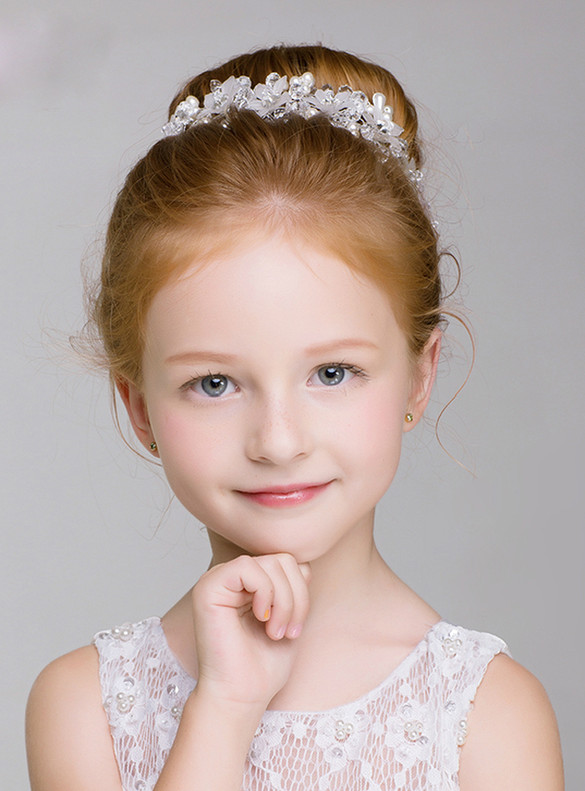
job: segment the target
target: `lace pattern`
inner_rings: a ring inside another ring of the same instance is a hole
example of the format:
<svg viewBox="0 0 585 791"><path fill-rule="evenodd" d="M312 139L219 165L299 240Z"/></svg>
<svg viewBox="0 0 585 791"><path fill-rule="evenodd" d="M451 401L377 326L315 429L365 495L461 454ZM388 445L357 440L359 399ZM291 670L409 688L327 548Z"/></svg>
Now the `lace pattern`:
<svg viewBox="0 0 585 791"><path fill-rule="evenodd" d="M457 791L459 752L467 734L467 716L489 662L497 653L509 651L501 639L441 622L434 626L408 657L380 685L353 702L324 712L266 711L250 747L241 791L441 791ZM183 706L196 682L183 670L169 649L160 621L157 617L98 633L93 639L100 656L100 678L104 707L108 717L124 791L152 791L174 741Z"/></svg>

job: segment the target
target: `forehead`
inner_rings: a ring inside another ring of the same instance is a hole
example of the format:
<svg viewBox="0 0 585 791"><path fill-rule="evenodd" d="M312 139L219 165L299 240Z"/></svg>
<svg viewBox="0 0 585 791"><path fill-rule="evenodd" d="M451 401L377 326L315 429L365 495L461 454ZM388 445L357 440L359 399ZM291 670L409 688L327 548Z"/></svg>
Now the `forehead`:
<svg viewBox="0 0 585 791"><path fill-rule="evenodd" d="M224 343L244 343L247 335L256 343L264 332L263 346L273 341L306 343L323 342L358 334L401 336L387 295L371 281L358 275L337 257L297 241L276 237L252 238L220 255L190 267L178 278L161 289L154 298L147 317L146 332L148 346L162 348L178 342Z"/></svg>

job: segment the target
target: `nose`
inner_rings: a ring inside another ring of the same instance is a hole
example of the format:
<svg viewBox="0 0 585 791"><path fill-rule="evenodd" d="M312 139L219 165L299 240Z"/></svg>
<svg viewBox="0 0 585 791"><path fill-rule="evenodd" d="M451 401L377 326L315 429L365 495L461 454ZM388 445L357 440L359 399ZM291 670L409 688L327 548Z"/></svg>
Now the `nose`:
<svg viewBox="0 0 585 791"><path fill-rule="evenodd" d="M272 399L259 405L255 414L250 416L247 428L246 454L251 460L267 464L284 465L310 454L313 445L308 416L302 404L295 405L282 399Z"/></svg>

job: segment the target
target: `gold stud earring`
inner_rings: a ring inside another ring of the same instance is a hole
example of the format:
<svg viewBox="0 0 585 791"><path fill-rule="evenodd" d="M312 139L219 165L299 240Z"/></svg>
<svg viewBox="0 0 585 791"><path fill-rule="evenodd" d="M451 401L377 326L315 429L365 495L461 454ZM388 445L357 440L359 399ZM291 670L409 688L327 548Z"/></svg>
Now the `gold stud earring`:
<svg viewBox="0 0 585 791"><path fill-rule="evenodd" d="M405 416L405 422L409 423L413 422L414 418L413 414L411 412L407 412Z"/></svg>
<svg viewBox="0 0 585 791"><path fill-rule="evenodd" d="M157 443L154 441L153 440L150 444L150 449L153 453L157 451L158 449Z"/></svg>

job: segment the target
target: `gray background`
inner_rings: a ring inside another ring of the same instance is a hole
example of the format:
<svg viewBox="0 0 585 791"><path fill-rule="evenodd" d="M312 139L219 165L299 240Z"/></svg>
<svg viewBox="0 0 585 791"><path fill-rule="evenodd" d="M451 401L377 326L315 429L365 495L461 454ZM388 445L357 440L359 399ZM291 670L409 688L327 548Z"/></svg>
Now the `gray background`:
<svg viewBox="0 0 585 791"><path fill-rule="evenodd" d="M391 566L450 620L503 635L516 658L543 679L558 714L565 750L569 789L582 788L583 705L583 391L583 266L584 4L580 2L430 0L335 2L142 2L55 0L51 3L4 2L0 25L2 289L2 531L3 709L1 742L4 788L26 788L22 727L24 700L35 675L51 658L87 642L95 631L125 620L163 613L207 565L206 537L170 498L157 471L125 449L112 425L105 380L84 370L67 347L67 336L82 324L80 260L92 265L112 198L127 169L158 135L167 104L182 79L235 53L275 42L321 42L367 56L391 68L421 106L422 125L442 155L433 154L428 181L443 188L435 203L446 242L456 244L465 270L462 295L476 335L478 360L471 380L444 418L442 438L448 450L477 473L476 479L453 462L434 440L432 419L465 378L470 346L454 327L428 423L409 436L399 476L378 513L378 541Z"/></svg>

